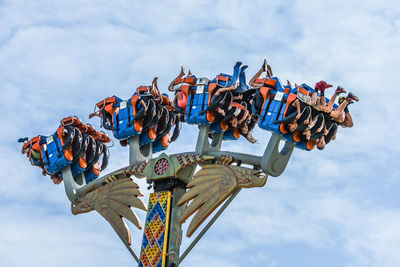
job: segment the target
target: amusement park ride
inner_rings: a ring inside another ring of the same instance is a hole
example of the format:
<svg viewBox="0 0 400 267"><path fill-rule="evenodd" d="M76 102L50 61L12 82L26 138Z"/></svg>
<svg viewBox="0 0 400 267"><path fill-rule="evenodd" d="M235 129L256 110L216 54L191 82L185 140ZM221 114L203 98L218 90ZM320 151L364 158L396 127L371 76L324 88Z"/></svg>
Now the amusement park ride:
<svg viewBox="0 0 400 267"><path fill-rule="evenodd" d="M242 188L263 187L269 175L277 178L285 169L294 148L311 150L316 146L320 149L335 138L338 125L349 126L347 104L359 99L352 94L339 100L339 105L334 104L334 98L345 91L339 86L331 100L324 97L323 91L330 86L322 81L313 88L305 84L283 86L277 77L272 77L272 71L265 61L261 72L266 71L266 77L262 79L252 79L250 89L245 83L244 70L247 66L235 65L233 75L220 74L214 79L198 78L190 73L186 77L183 71L171 84L169 89L175 92L175 99L171 102L167 95L159 93L156 78L152 85L138 87L131 99L123 100L115 96L107 98L96 104L97 110L88 117L97 116L101 118L101 126L113 133L123 146L129 146L129 165L99 178L100 172L106 168L109 155L107 144L112 140L105 133L97 130L74 116L64 118L53 135L19 139L23 144L22 152L26 153L32 165L40 167L44 175L50 175L54 183L64 182L66 194L71 203L71 211L75 215L96 210L110 223L139 266L178 266L239 192ZM260 156L220 150L223 140L237 140L241 135L253 143L250 133L255 125L272 133L264 154ZM153 159L153 154L167 149L170 143L178 138L181 122L198 125L199 131L194 151L170 155L163 153ZM182 234L182 224L193 215L186 234L189 239L199 227L220 205L218 210L184 252L180 253ZM124 218L140 229L144 228L140 256L132 250L130 231ZM147 206L139 197L143 196L137 184L130 177L144 178L152 189ZM145 222L141 222L131 207L147 211ZM279 149L280 141L284 142L283 148ZM334 112L341 114L336 119Z"/></svg>

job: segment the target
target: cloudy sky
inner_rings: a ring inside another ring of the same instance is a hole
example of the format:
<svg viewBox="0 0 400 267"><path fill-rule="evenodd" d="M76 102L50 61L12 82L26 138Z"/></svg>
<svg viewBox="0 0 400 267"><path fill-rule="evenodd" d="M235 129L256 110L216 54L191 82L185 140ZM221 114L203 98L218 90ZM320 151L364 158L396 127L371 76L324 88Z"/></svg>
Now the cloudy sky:
<svg viewBox="0 0 400 267"><path fill-rule="evenodd" d="M158 76L160 87L164 92L182 64L199 76L211 77L220 72L230 73L233 64L239 59L249 65L247 72L249 78L260 66L263 59L267 58L275 74L284 81L313 84L322 78L335 86L340 85L358 95L362 101L350 106L355 122L354 129L340 129L336 140L323 151L295 151L284 174L277 178L270 178L264 188L243 190L181 266L400 266L400 174L399 170L400 148L398 137L400 126L399 83L400 7L396 1L347 0L327 1L122 1L45 1L0 0L0 92L3 123L0 144L0 166L2 170L0 192L0 266L135 266L129 254L105 220L95 213L75 216L70 213L70 207L62 185L56 186L36 168L31 167L16 141L19 137L51 134L57 127L60 119L69 115L77 115L86 121L96 102L112 95L129 98L137 86L150 83L154 76ZM258 141L255 146L242 139L224 145L224 149L262 154L270 135L258 128L254 134ZM194 150L193 137L197 132L196 126L185 126L178 141L169 148L168 153ZM116 145L112 149L108 172L128 164L128 151ZM133 231L133 249L139 253L141 232ZM139 181L146 200L148 192L143 181ZM91 123L98 127L100 122L94 118ZM138 215L143 219L145 214L139 210Z"/></svg>

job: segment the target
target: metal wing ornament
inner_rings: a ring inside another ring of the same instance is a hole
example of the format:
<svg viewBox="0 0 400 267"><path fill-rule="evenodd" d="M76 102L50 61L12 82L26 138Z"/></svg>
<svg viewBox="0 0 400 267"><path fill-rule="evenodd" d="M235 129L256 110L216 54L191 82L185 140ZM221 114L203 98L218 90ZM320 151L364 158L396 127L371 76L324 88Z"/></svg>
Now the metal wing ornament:
<svg viewBox="0 0 400 267"><path fill-rule="evenodd" d="M71 210L74 215L85 213L95 210L103 216L111 225L125 243L131 245L131 238L130 231L122 217L128 220L133 224L140 229L142 229L142 225L134 211L132 211L131 207L137 208L146 211L147 209L146 205L138 197L143 195L140 191L138 185L133 182L131 178L127 177L121 179L115 180L97 189L86 194L77 205L71 205Z"/></svg>
<svg viewBox="0 0 400 267"><path fill-rule="evenodd" d="M196 213L191 221L187 232L187 236L190 237L206 218L235 191L240 188L244 188L261 187L265 185L268 175L264 174L260 171L238 166L231 166L219 164L208 164L202 166L202 169L198 171L187 185L188 190L179 201L177 205L181 206L191 201L184 211L181 217L181 223L185 222L190 216Z"/></svg>

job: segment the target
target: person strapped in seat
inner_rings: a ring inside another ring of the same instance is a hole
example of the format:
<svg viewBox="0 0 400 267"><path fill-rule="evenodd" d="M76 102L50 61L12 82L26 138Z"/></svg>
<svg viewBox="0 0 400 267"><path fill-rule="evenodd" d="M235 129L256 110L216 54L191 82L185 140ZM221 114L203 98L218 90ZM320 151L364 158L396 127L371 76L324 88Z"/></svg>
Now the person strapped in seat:
<svg viewBox="0 0 400 267"><path fill-rule="evenodd" d="M217 77L212 82L216 84L216 88L211 94L211 100L209 105L206 111L216 111L221 117L225 116L232 107L232 101L239 100L243 98L242 94L248 90L248 85L247 87L246 82L245 69L249 66L245 65L241 66L243 62L237 62L233 68L233 74L232 76L224 74L217 75Z"/></svg>
<svg viewBox="0 0 400 267"><path fill-rule="evenodd" d="M284 123L284 127L285 131L290 132L298 131L303 132L307 130L307 126L311 121L311 115L312 111L311 107L304 102L303 99L310 94L307 90L300 86L297 86L297 96L294 100L294 95L293 97L288 97L287 109L285 113L285 117L286 121Z"/></svg>
<svg viewBox="0 0 400 267"><path fill-rule="evenodd" d="M187 108L189 95L193 95L195 92L195 88L197 80L197 77L191 73L190 69L188 75L184 77L186 74L183 66L181 66L181 70L179 74L169 85L168 90L175 93L175 95L171 105L181 114L185 113ZM184 116L180 117L184 120Z"/></svg>
<svg viewBox="0 0 400 267"><path fill-rule="evenodd" d="M338 127L338 123L331 118L330 116L326 115L324 115L325 119L325 125L324 134L318 139L316 144L317 148L317 149L322 150L324 149L326 144L327 144L331 141L336 139L336 134Z"/></svg>
<svg viewBox="0 0 400 267"><path fill-rule="evenodd" d="M353 101L359 101L359 98L355 95L352 92L348 93L347 97L339 97L339 105L337 109L334 109L334 105L337 97L341 94L346 92L346 90L339 86L337 88L327 104L326 105L326 100L324 94L325 90L333 85L328 84L324 81L319 81L315 86L315 91L312 97L312 104L316 109L329 114L334 120L344 127L353 127L353 121L350 113L348 109L348 105L353 103ZM318 91L320 93L318 96Z"/></svg>

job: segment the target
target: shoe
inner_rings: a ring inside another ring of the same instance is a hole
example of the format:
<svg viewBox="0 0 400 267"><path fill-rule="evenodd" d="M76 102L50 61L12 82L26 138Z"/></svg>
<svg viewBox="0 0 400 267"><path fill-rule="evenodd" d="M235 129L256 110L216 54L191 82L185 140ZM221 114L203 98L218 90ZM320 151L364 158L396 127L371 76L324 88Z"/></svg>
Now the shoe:
<svg viewBox="0 0 400 267"><path fill-rule="evenodd" d="M348 102L350 99L350 101L353 100L358 102L359 100L360 99L356 96L351 92L350 92L347 97Z"/></svg>
<svg viewBox="0 0 400 267"><path fill-rule="evenodd" d="M241 66L242 62L239 61L235 63L237 64L234 65L234 68L239 68Z"/></svg>
<svg viewBox="0 0 400 267"><path fill-rule="evenodd" d="M267 65L268 72L267 72L269 77L272 77L273 75L273 73L270 65Z"/></svg>
<svg viewBox="0 0 400 267"><path fill-rule="evenodd" d="M120 140L120 144L122 147L126 147L128 144L128 140L126 139L122 140Z"/></svg>
<svg viewBox="0 0 400 267"><path fill-rule="evenodd" d="M335 92L336 95L338 95L342 93L346 93L346 90L344 89L340 86L338 86Z"/></svg>
<svg viewBox="0 0 400 267"><path fill-rule="evenodd" d="M265 72L267 69L268 63L267 65L267 61L268 60L264 59L262 67L263 72Z"/></svg>
<svg viewBox="0 0 400 267"><path fill-rule="evenodd" d="M243 71L248 68L248 65L244 65L239 69L242 71Z"/></svg>
<svg viewBox="0 0 400 267"><path fill-rule="evenodd" d="M353 100L347 99L345 98L347 97L340 97L338 103L340 104L345 100L349 101L348 102L348 106L350 104L352 104L355 102Z"/></svg>

